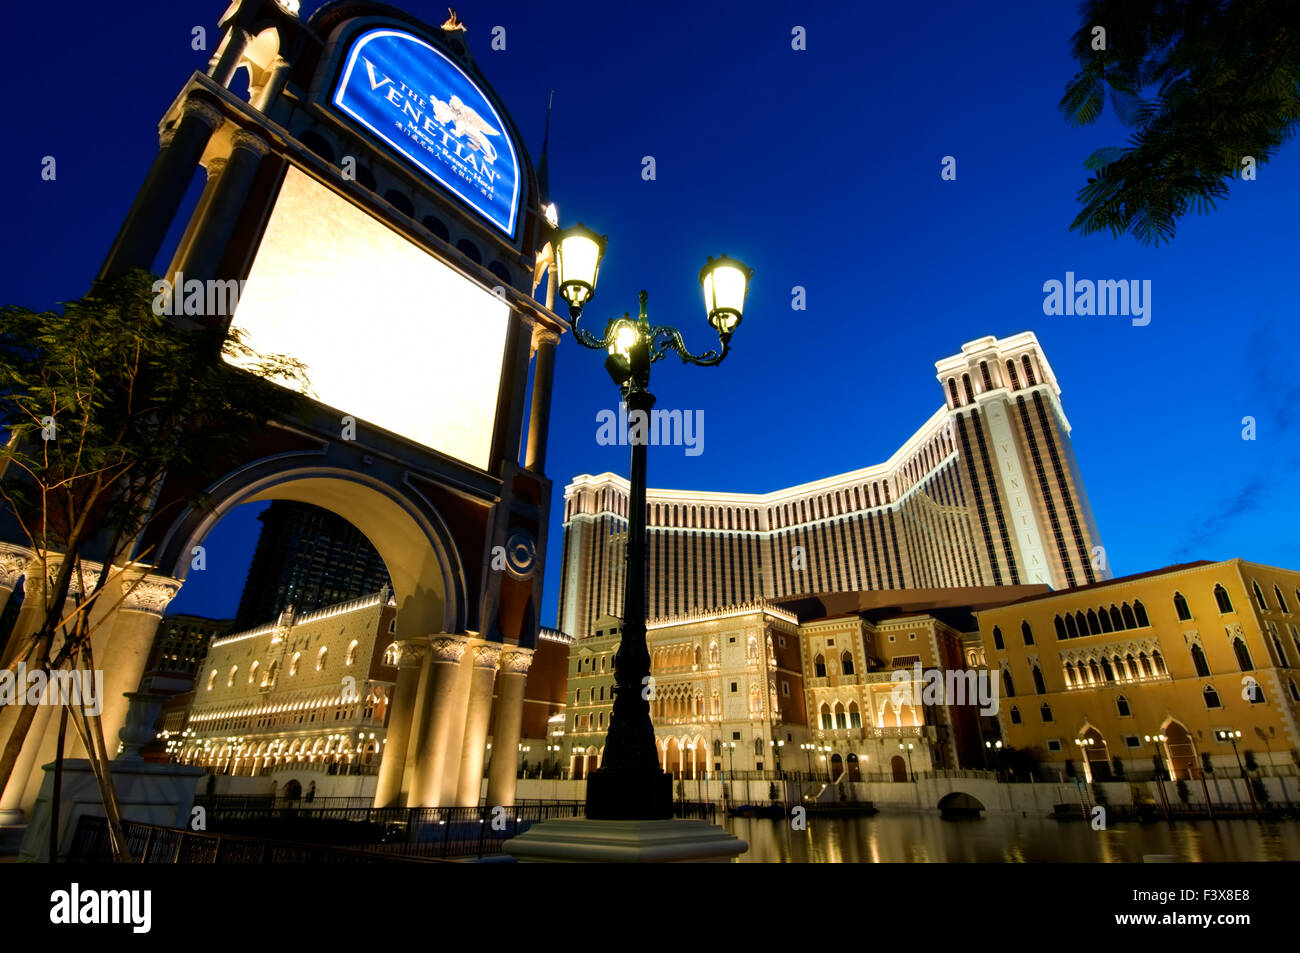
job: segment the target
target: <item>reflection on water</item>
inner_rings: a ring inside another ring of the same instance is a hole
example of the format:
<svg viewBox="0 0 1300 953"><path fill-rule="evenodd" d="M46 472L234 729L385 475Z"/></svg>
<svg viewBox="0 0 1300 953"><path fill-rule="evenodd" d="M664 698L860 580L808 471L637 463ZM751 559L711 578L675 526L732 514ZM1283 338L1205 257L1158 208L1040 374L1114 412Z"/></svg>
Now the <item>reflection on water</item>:
<svg viewBox="0 0 1300 953"><path fill-rule="evenodd" d="M809 817L807 831L792 831L788 821L756 818L728 818L726 828L749 843L749 850L737 859L741 862L919 862L1141 862L1144 854L1172 854L1180 861L1212 862L1300 860L1300 824L1295 822L1209 821L1117 825L1105 831L1094 831L1085 823L997 814L976 820L946 821L936 815L895 813L858 818Z"/></svg>

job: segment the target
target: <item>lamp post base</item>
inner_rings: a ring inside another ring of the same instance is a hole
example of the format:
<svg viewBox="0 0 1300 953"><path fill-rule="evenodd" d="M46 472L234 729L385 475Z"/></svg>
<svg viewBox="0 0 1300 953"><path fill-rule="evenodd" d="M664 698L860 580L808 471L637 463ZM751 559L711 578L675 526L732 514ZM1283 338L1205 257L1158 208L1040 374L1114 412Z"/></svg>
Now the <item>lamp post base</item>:
<svg viewBox="0 0 1300 953"><path fill-rule="evenodd" d="M618 771L599 768L589 775L586 784L586 817L592 820L657 820L672 819L672 775L661 771L649 772Z"/></svg>
<svg viewBox="0 0 1300 953"><path fill-rule="evenodd" d="M698 820L631 820L553 819L533 826L525 833L506 842L503 850L520 862L590 862L613 863L675 862L729 862L749 848L747 842L736 838L722 827Z"/></svg>

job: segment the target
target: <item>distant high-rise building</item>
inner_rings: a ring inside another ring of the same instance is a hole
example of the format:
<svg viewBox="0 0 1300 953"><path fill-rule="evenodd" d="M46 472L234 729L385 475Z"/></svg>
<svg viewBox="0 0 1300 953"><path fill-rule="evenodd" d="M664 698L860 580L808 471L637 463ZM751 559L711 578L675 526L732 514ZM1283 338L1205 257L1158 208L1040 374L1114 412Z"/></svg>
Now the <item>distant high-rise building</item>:
<svg viewBox="0 0 1300 953"><path fill-rule="evenodd" d="M389 576L381 558L367 538L346 520L322 508L295 502L275 501L258 517L263 525L237 611L236 628L249 628L275 620L291 604L299 615L366 595L390 586Z"/></svg>
<svg viewBox="0 0 1300 953"><path fill-rule="evenodd" d="M660 619L817 593L1045 584L1056 590L1090 584L1110 577L1073 451L1056 379L1033 333L980 338L934 365L946 402L883 464L764 494L652 489L647 490L647 617ZM559 627L580 640L592 636L598 618L621 617L630 484L620 476L579 474L566 489Z"/></svg>
<svg viewBox="0 0 1300 953"><path fill-rule="evenodd" d="M207 652L212 639L227 633L235 622L231 619L217 620L196 615L176 614L164 618L159 627L146 671L185 675L193 678Z"/></svg>

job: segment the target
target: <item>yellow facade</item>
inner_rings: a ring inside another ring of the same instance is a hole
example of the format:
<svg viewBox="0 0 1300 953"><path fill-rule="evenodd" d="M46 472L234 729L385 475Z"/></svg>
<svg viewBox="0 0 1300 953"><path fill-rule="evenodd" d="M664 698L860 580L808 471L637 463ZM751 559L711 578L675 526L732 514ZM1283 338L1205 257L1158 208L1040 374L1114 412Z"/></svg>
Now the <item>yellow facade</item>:
<svg viewBox="0 0 1300 953"><path fill-rule="evenodd" d="M1005 745L1034 753L1046 778L1069 775L1095 780L1150 777L1161 766L1173 780L1201 778L1207 767L1218 777L1238 775L1238 763L1259 765L1265 774L1293 775L1300 758L1300 573L1234 559L1187 564L1031 598L976 613L988 665L1000 674L1004 688L998 717ZM1220 738L1220 732L1230 732L1237 745Z"/></svg>

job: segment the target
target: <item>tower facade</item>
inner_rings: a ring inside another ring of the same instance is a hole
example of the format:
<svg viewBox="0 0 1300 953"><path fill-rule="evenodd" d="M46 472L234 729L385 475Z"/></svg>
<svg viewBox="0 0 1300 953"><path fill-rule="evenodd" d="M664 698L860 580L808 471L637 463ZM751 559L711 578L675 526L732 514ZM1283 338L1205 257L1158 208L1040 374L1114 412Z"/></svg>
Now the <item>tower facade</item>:
<svg viewBox="0 0 1300 953"><path fill-rule="evenodd" d="M935 364L946 402L884 463L765 494L648 490L648 616L655 619L813 593L1035 584L1061 589L1109 578L1102 549L1070 442L1070 426L1059 401L1060 389L1034 334L1027 332L1001 339L990 336L963 345L960 353ZM609 474L576 476L566 489L559 626L579 639L590 635L598 617L621 617L629 486L625 478Z"/></svg>

